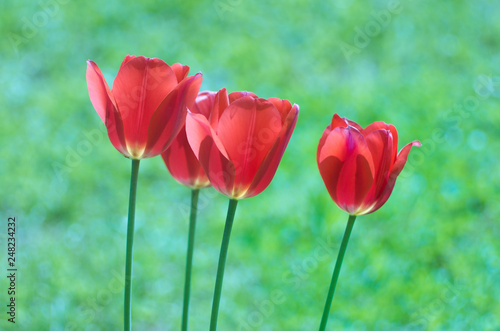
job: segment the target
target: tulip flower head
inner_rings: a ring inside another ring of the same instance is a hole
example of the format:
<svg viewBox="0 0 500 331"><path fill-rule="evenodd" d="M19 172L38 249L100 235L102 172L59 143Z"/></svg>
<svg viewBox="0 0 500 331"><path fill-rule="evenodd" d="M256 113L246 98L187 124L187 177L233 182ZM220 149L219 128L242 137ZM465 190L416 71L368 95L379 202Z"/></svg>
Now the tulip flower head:
<svg viewBox="0 0 500 331"><path fill-rule="evenodd" d="M166 151L162 153L162 158L170 173L174 179L180 183L193 189L198 189L210 186L210 181L188 143L185 125L183 127L171 145ZM193 106L190 108L192 112L202 114L206 117L209 117L213 110L215 97L218 92L204 91L199 93Z"/></svg>
<svg viewBox="0 0 500 331"><path fill-rule="evenodd" d="M226 89L222 88L215 96L213 109L211 113L207 115L195 108L189 110L186 122L186 132L189 143L215 189L232 199L241 199L255 196L261 192L268 186L274 175L296 124L299 108L296 104L292 105L288 100L282 100L277 98L263 99L250 92L234 92L228 95Z"/></svg>
<svg viewBox="0 0 500 331"><path fill-rule="evenodd" d="M92 61L87 61L87 84L91 101L96 111L106 126L109 138L114 147L126 157L134 159L141 159L153 157L162 153L172 142L184 124L187 108L193 105L201 84L202 78L200 73L187 78L189 67L176 63L170 66L160 59L131 56L126 56L110 89L98 66Z"/></svg>
<svg viewBox="0 0 500 331"><path fill-rule="evenodd" d="M330 196L339 207L351 215L362 215L372 213L385 204L393 190L397 178L405 165L412 146L421 146L420 141L413 141L405 146L397 154L398 136L395 126L381 122L375 122L369 125L364 129L356 123L335 114L331 123L325 130L319 142L317 153L317 161L319 170Z"/></svg>

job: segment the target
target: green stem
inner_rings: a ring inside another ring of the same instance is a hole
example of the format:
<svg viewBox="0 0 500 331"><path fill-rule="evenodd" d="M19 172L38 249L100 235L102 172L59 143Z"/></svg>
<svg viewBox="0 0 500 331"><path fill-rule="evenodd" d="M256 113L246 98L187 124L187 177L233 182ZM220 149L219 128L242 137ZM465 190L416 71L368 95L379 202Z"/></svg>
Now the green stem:
<svg viewBox="0 0 500 331"><path fill-rule="evenodd" d="M196 224L197 208L199 192L199 189L193 189L191 193L191 202L190 217L189 232L186 265L185 279L184 296L183 306L182 325L182 331L187 331L188 327L188 317L189 309L190 293L190 289L192 269L192 265Z"/></svg>
<svg viewBox="0 0 500 331"><path fill-rule="evenodd" d="M136 196L138 176L140 160L132 160L131 180L130 189L129 206L128 219L126 253L125 282L124 316L124 331L131 331L131 298L132 276L133 245L134 234L135 212Z"/></svg>
<svg viewBox="0 0 500 331"><path fill-rule="evenodd" d="M339 252L336 262L330 286L325 305L320 326L319 331L324 331L325 330L332 301L334 294L342 263L349 239L356 217L355 215L349 215L348 221L342 241Z"/></svg>
<svg viewBox="0 0 500 331"><path fill-rule="evenodd" d="M225 265L227 254L231 230L238 201L239 200L231 199L229 203L225 227L222 241L218 265L213 301L211 317L210 326L210 331L216 331L217 327L217 323L218 315L224 272Z"/></svg>

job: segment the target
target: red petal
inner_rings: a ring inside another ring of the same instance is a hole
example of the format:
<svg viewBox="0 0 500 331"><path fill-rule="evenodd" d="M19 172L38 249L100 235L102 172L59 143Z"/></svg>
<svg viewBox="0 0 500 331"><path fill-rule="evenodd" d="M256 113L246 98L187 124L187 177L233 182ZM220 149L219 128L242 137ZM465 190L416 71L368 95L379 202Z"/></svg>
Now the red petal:
<svg viewBox="0 0 500 331"><path fill-rule="evenodd" d="M343 118L342 118L336 113L335 113L332 119L332 121L330 127L331 130L335 129L337 127L346 127L350 124L347 123L347 119Z"/></svg>
<svg viewBox="0 0 500 331"><path fill-rule="evenodd" d="M317 163L318 165L325 160L328 156L329 155L322 155L322 150L328 137L332 131L330 127L330 125L328 125L323 132L323 133L319 141L317 151ZM320 156L322 156L321 160L320 157Z"/></svg>
<svg viewBox="0 0 500 331"><path fill-rule="evenodd" d="M115 148L121 153L125 156L129 158L133 158L129 151L127 144L126 146L126 141L124 133L124 128L120 113L113 108L107 111L106 125L109 139Z"/></svg>
<svg viewBox="0 0 500 331"><path fill-rule="evenodd" d="M206 187L210 185L210 183L198 160L190 147L187 139L185 127L183 127L169 148L161 154L163 160L173 178L184 185L196 189Z"/></svg>
<svg viewBox="0 0 500 331"><path fill-rule="evenodd" d="M174 72L176 76L178 82L180 82L187 77L188 73L190 69L189 66L180 64L181 63L175 63L171 65L171 68Z"/></svg>
<svg viewBox="0 0 500 331"><path fill-rule="evenodd" d="M246 191L251 184L263 160L273 145L281 131L281 116L272 103L264 99L259 99L249 96L245 96L235 101L229 105L220 118L217 130L217 134L225 148L231 161L234 165L236 170L235 187L235 191L242 193Z"/></svg>
<svg viewBox="0 0 500 331"><path fill-rule="evenodd" d="M98 66L93 61L88 61L88 64L86 77L91 101L101 119L105 124L108 132L108 136L111 142L116 149L127 157L131 157L127 150L124 135L123 124L120 115L116 109L112 95Z"/></svg>
<svg viewBox="0 0 500 331"><path fill-rule="evenodd" d="M184 126L179 133L171 145L166 151L162 153L162 157L172 177L182 184L190 187L194 189L210 186L210 182L199 162L188 143L185 126ZM213 109L216 92L207 91L203 91L198 93L196 100L190 110L193 113L201 114L208 118Z"/></svg>
<svg viewBox="0 0 500 331"><path fill-rule="evenodd" d="M361 132L362 128L359 124L344 117L340 117L337 113L335 113L332 119L331 126L330 126L332 130L337 127L344 127L351 126L355 128L359 131Z"/></svg>
<svg viewBox="0 0 500 331"><path fill-rule="evenodd" d="M108 86L102 73L99 68L94 62L89 60L87 62L87 66L86 77L89 94L90 99L96 111L103 122L105 124L106 116L106 109L110 100L114 100L113 99L111 92Z"/></svg>
<svg viewBox="0 0 500 331"><path fill-rule="evenodd" d="M147 130L147 145L144 151L144 158L151 157L158 155L165 151L182 128L185 122L187 109L193 106L200 87L202 82L202 75L199 73L194 76L187 78L175 87L162 102L152 116Z"/></svg>
<svg viewBox="0 0 500 331"><path fill-rule="evenodd" d="M324 145L326 140L334 128L339 127L347 127L348 125L345 120L335 113L332 119L332 121L325 129L319 141L317 152L317 160L318 166L327 156L327 155L320 160L321 150L322 149Z"/></svg>
<svg viewBox="0 0 500 331"><path fill-rule="evenodd" d="M188 142L199 161L214 188L228 197L232 197L234 184L234 167L228 159L224 148L216 136L207 119L203 116L199 114L188 113L186 120L186 130Z"/></svg>
<svg viewBox="0 0 500 331"><path fill-rule="evenodd" d="M369 155L369 151L360 132L353 127L337 127L331 131L328 126L323 134L328 133L324 141L320 141L323 145L317 156L319 164L327 157L330 156L334 156L338 158L343 163L348 156L356 146L355 142L363 141L364 145L367 149L363 151ZM351 136L351 132L356 132L354 140L347 140Z"/></svg>
<svg viewBox="0 0 500 331"><path fill-rule="evenodd" d="M334 114L332 121L325 129L319 142L317 150L317 160L318 168L328 192L334 201L337 202L337 185L340 173L345 157L345 149L344 136L340 130L333 130L332 127L344 127L341 122L346 123L336 114ZM325 149L325 146L327 140L329 142Z"/></svg>
<svg viewBox="0 0 500 331"><path fill-rule="evenodd" d="M380 130L373 131L366 135L365 134L365 139L370 150L374 166L374 175L375 181L370 191L366 197L364 203L365 206L372 206L380 197L387 183L392 164L392 159L393 137L390 131L383 129L378 129Z"/></svg>
<svg viewBox="0 0 500 331"><path fill-rule="evenodd" d="M374 167L370 152L364 138L358 130L351 126L346 128L342 127L335 128L326 138L323 145L318 151L318 165L326 186L335 202L344 210L352 214L357 213L366 195L369 191L373 182Z"/></svg>
<svg viewBox="0 0 500 331"><path fill-rule="evenodd" d="M284 123L289 114L292 107L291 102L285 99L284 100L277 98L268 98L270 99L266 99L275 105L276 109L280 112L282 118L282 122Z"/></svg>
<svg viewBox="0 0 500 331"><path fill-rule="evenodd" d="M322 155L321 151L323 148L327 138L332 131L331 132L330 126L327 126L323 132L323 133L319 141L317 151L317 161L318 165L325 159L329 156L328 155L324 156L324 154L322 159L320 159L321 153Z"/></svg>
<svg viewBox="0 0 500 331"><path fill-rule="evenodd" d="M344 164L340 174L337 190L339 205L344 206L344 210L353 215L359 214L363 210L365 197L370 190L372 186L374 178L370 168L369 160L363 154L357 154L355 158L353 157L349 158Z"/></svg>
<svg viewBox="0 0 500 331"><path fill-rule="evenodd" d="M406 164L409 153L410 152L412 147L421 147L421 143L418 141L413 141L402 148L398 154L397 159L393 166L391 170L391 176L395 175L398 176Z"/></svg>
<svg viewBox="0 0 500 331"><path fill-rule="evenodd" d="M355 128L359 131L361 132L363 130L361 126L355 122L345 118L343 118L349 126L351 126Z"/></svg>
<svg viewBox="0 0 500 331"><path fill-rule="evenodd" d="M391 132L392 136L392 152L391 165L392 163L393 165L396 160L398 147L398 134L396 129L393 125L380 121L373 123L369 125L363 130L361 131L362 133L365 137L371 133L377 130L388 130Z"/></svg>
<svg viewBox="0 0 500 331"><path fill-rule="evenodd" d="M367 212L369 213L374 212L384 205L390 196L392 192L395 185L396 180L398 176L404 167L405 165L410 151L413 146L420 147L421 143L418 141L413 141L402 148L398 155L397 159L391 170L388 180L387 184L379 199L376 204L372 209Z"/></svg>
<svg viewBox="0 0 500 331"><path fill-rule="evenodd" d="M117 75L113 85L113 94L124 123L124 131L129 151L135 156L141 155L145 147L147 140L149 122L155 111L168 94L177 86L177 79L173 70L164 62L158 59L151 59L143 57L134 57L125 61Z"/></svg>
<svg viewBox="0 0 500 331"><path fill-rule="evenodd" d="M351 214L356 214L362 206L365 198L372 186L374 180L373 175L373 163L370 152L362 135L357 130L348 128L342 130L346 133L345 142L347 146L346 153L346 157L341 169L337 186L337 203L344 210Z"/></svg>
<svg viewBox="0 0 500 331"><path fill-rule="evenodd" d="M228 108L229 104L229 99L226 88L221 88L217 93L214 100L214 106L212 112L209 117L207 117L209 120L210 124L214 130L217 130L218 126L219 120L225 110Z"/></svg>
<svg viewBox="0 0 500 331"><path fill-rule="evenodd" d="M135 58L137 57L134 55L127 55L122 62L122 63L119 70L121 70L121 69L126 63Z"/></svg>
<svg viewBox="0 0 500 331"><path fill-rule="evenodd" d="M337 192L337 187L340 174L343 164L344 163L334 156L327 156L320 162L318 162L318 167L320 174L329 193L333 201L338 205ZM321 149L318 149L318 154L321 153Z"/></svg>
<svg viewBox="0 0 500 331"><path fill-rule="evenodd" d="M243 91L239 91L237 92L233 92L228 95L229 101L229 103L232 103L237 100L241 98L246 96L250 96L256 98L258 98L257 95L251 92Z"/></svg>
<svg viewBox="0 0 500 331"><path fill-rule="evenodd" d="M292 108L290 109L283 125L283 127L275 143L266 156L254 178L250 187L244 197L249 197L254 196L260 193L269 185L275 174L292 134L295 127L298 116L299 106L294 104ZM286 102L284 107L287 107Z"/></svg>
<svg viewBox="0 0 500 331"><path fill-rule="evenodd" d="M203 91L198 94L198 95L194 104L190 109L191 112L194 113L202 114L204 117L209 118L213 111L217 92L209 91Z"/></svg>

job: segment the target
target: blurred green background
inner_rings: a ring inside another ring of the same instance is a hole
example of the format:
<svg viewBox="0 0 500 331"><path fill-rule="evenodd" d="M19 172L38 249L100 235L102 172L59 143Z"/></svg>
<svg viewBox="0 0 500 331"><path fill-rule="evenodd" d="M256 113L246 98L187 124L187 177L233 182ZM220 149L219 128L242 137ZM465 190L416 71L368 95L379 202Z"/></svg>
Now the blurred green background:
<svg viewBox="0 0 500 331"><path fill-rule="evenodd" d="M457 1L254 1L232 0L192 1L88 1L48 0L16 2L1 0L0 66L1 218L0 329L7 329L6 235L8 217L17 217L17 328L21 330L117 330L122 329L123 279L130 162L115 150L104 133L104 126L89 101L85 78L86 60L95 60L111 85L125 54L159 57L168 63L181 62L204 74L202 89L249 90L263 97L283 97L301 106L297 126L273 182L262 194L239 203L229 250L219 320L219 330L314 330L318 327L334 263L348 216L331 201L316 167L316 149L319 138L335 111L365 126L379 119L398 127L400 146L418 138L424 146L414 149L389 201L378 212L358 218L349 244L328 325L330 330L500 330L500 175L499 170L500 126L500 7L495 0ZM138 191L134 265L133 322L135 330L179 330L180 324L190 192L171 178L159 157L141 162ZM228 199L209 188L201 192L194 262L190 322L191 330L207 330L215 276Z"/></svg>

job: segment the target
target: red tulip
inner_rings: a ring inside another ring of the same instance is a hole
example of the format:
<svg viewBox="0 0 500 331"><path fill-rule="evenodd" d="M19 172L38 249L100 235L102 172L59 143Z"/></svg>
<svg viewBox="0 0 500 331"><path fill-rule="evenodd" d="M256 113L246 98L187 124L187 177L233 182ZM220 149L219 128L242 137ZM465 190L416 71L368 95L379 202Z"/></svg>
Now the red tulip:
<svg viewBox="0 0 500 331"><path fill-rule="evenodd" d="M198 189L210 186L210 181L198 160L192 150L188 142L185 126L184 126L172 144L162 155L163 160L173 178L180 183L193 189ZM206 117L209 117L213 110L215 97L217 93L209 91L204 91L199 93L193 106L190 108L191 112L202 114Z"/></svg>
<svg viewBox="0 0 500 331"><path fill-rule="evenodd" d="M215 96L213 109L209 116L193 109L188 114L186 122L186 130L189 143L213 186L221 193L233 199L241 199L251 197L260 193L268 186L274 175L293 131L297 119L299 108L295 103L293 107L289 101L275 98L266 99L258 98L255 94L247 92L235 92L228 95L226 89L222 88Z"/></svg>
<svg viewBox="0 0 500 331"><path fill-rule="evenodd" d="M388 199L394 187L397 177L403 169L412 146L421 146L420 141L414 141L408 144L397 154L398 138L396 128L392 125L381 122L375 122L363 129L356 123L335 114L331 123L325 130L319 142L317 153L317 161L320 173L331 197L340 208L352 215L364 215L378 210Z"/></svg>
<svg viewBox="0 0 500 331"><path fill-rule="evenodd" d="M190 77L186 77L190 67L176 63L170 66L160 59L131 56L126 56L114 81L112 91L108 86L98 66L92 61L88 61L87 72L86 76L90 99L96 111L106 126L110 140L115 148L126 157L134 159L141 159L153 157L162 153L171 143L183 126L186 114L186 108L193 105L201 84L202 78L200 73Z"/></svg>

